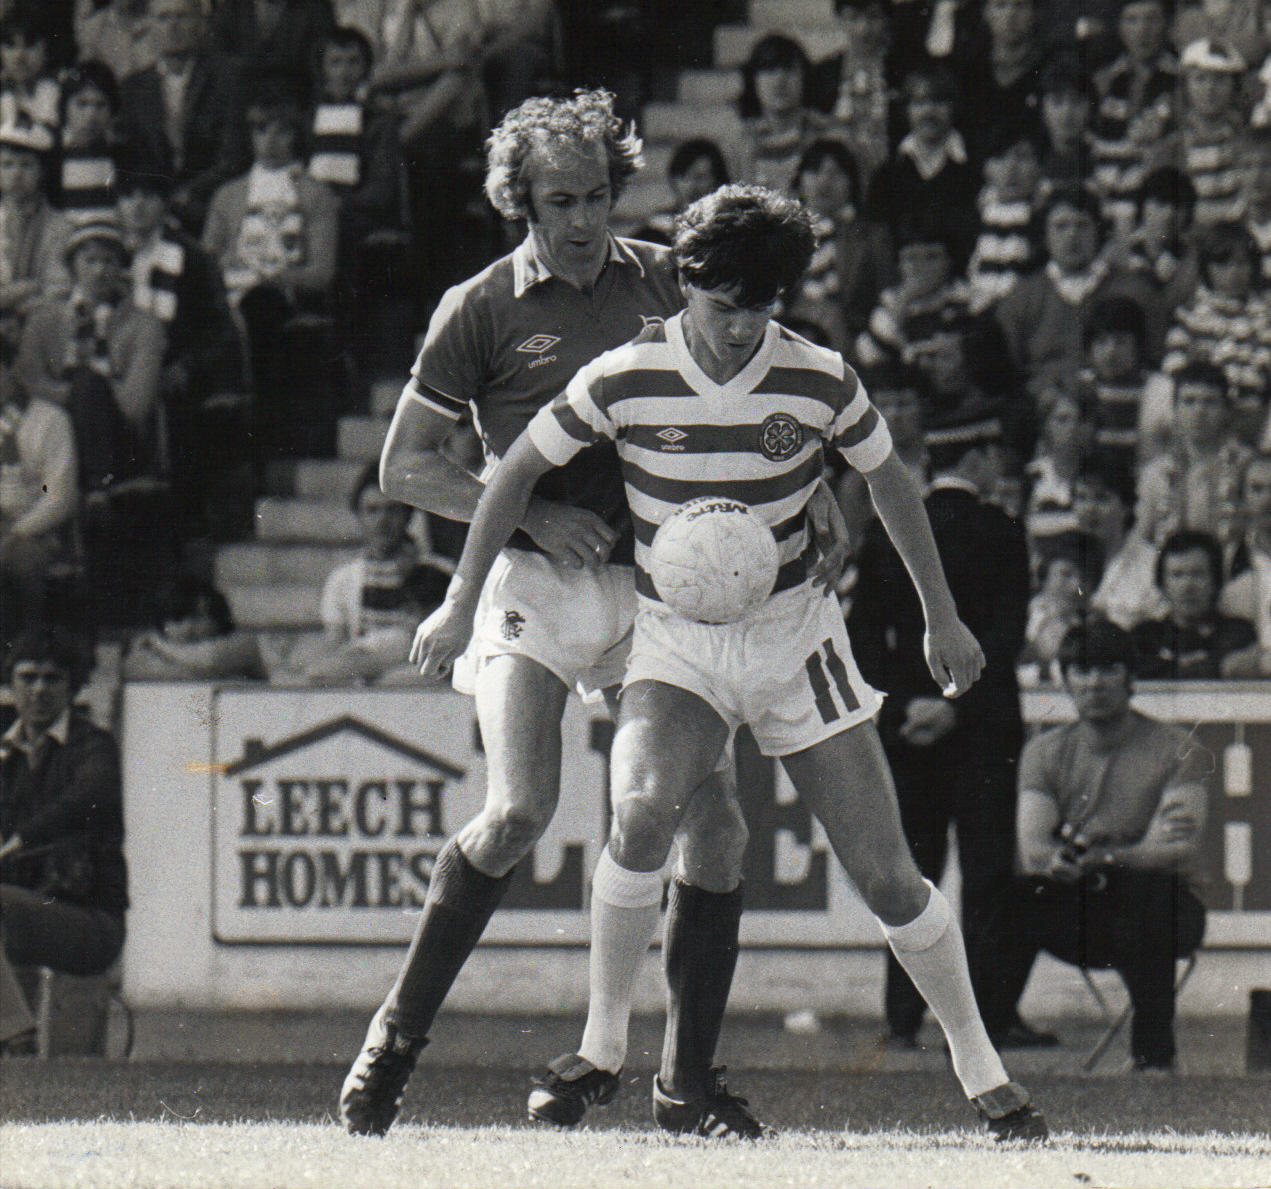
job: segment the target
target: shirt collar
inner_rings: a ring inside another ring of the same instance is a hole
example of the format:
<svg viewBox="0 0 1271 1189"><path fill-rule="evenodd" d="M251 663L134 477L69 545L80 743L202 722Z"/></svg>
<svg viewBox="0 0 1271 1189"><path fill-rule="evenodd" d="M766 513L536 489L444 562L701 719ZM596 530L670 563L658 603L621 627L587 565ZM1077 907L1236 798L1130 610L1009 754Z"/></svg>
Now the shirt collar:
<svg viewBox="0 0 1271 1189"><path fill-rule="evenodd" d="M924 180L929 180L948 163L963 164L968 160L966 146L962 135L954 128L939 145L931 150L921 143L912 132L902 140L897 151L909 157Z"/></svg>
<svg viewBox="0 0 1271 1189"><path fill-rule="evenodd" d="M554 275L538 255L534 236L530 232L513 252L513 295L518 298L535 285L552 278ZM611 233L607 233L608 247L605 263L616 263L632 265L638 269L641 276L645 274L644 265L629 245L620 240Z"/></svg>
<svg viewBox="0 0 1271 1189"><path fill-rule="evenodd" d="M71 712L69 708L59 716L45 733L37 741L37 745L47 738L53 738L60 746L65 746L69 736L70 716ZM30 754L32 749L27 743L21 727L21 719L16 719L0 738L0 742L8 749L16 748Z"/></svg>

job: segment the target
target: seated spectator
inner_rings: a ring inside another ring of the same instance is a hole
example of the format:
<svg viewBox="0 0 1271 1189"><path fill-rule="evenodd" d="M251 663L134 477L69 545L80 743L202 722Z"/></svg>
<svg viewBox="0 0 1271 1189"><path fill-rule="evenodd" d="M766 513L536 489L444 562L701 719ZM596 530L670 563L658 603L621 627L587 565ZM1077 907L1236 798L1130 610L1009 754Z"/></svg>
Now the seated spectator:
<svg viewBox="0 0 1271 1189"><path fill-rule="evenodd" d="M1136 675L1149 680L1217 679L1223 676L1223 664L1229 654L1249 648L1256 640L1256 630L1249 620L1226 615L1217 610L1223 571L1222 548L1213 535L1195 530L1180 530L1169 535L1162 543L1156 566L1156 582L1169 608L1164 616L1139 623L1132 632L1137 658Z"/></svg>
<svg viewBox="0 0 1271 1189"><path fill-rule="evenodd" d="M1100 254L1103 231L1098 198L1084 186L1057 187L1044 203L1040 216L1045 254L1045 266L1021 279L994 309L1013 361L1026 380L1029 390L1038 397L1051 388L1071 385L1081 367L1086 328L1091 324L1091 311L1105 296L1120 295L1131 297L1144 309L1147 324L1148 364L1157 358L1163 333L1161 312L1148 282L1125 270L1109 264Z"/></svg>
<svg viewBox="0 0 1271 1189"><path fill-rule="evenodd" d="M1103 200L1103 213L1119 236L1128 235L1133 225L1136 194L1147 174L1149 156L1177 127L1178 64L1168 41L1168 17L1166 0L1119 0L1116 30L1122 53L1094 76L1099 100L1093 125L1093 181Z"/></svg>
<svg viewBox="0 0 1271 1189"><path fill-rule="evenodd" d="M1145 464L1139 476L1136 530L1157 546L1177 528L1197 529L1217 536L1235 498L1239 475L1252 451L1230 431L1231 413L1226 375L1216 364L1202 361L1185 364L1174 376L1175 429L1170 450Z"/></svg>
<svg viewBox="0 0 1271 1189"><path fill-rule="evenodd" d="M1039 437L1035 454L1025 467L1027 491L1025 525L1030 542L1036 546L1042 538L1073 530L1076 526L1073 510L1073 485L1084 464L1091 455L1096 434L1095 405L1086 395L1071 395L1058 390L1043 403Z"/></svg>
<svg viewBox="0 0 1271 1189"><path fill-rule="evenodd" d="M953 230L955 238L954 258L959 269L963 268L974 238L977 220L975 202L979 186L978 173L969 161L967 148L960 131L953 126L958 85L944 66L931 65L915 69L906 76L903 88L907 132L892 158L879 167L871 182L863 211L867 219L887 225L895 243L901 219L937 217Z"/></svg>
<svg viewBox="0 0 1271 1189"><path fill-rule="evenodd" d="M329 189L305 173L302 162L303 112L281 80L268 80L247 106L253 161L250 172L222 186L213 196L202 240L203 249L219 264L227 291L247 327L253 389L257 400L257 435L262 457L330 453L339 393L333 392L331 371L340 359L330 321L315 321L313 316L329 314L338 253L338 203Z"/></svg>
<svg viewBox="0 0 1271 1189"><path fill-rule="evenodd" d="M816 246L811 264L796 292L789 297L789 314L804 318L823 326L830 346L843 353L865 328L885 286L894 278L895 269L887 233L882 225L866 223L859 216L859 192L855 162L849 150L838 140L824 138L814 141L801 156L794 181L795 193L813 214L815 221Z"/></svg>
<svg viewBox="0 0 1271 1189"><path fill-rule="evenodd" d="M1040 133L1031 123L1008 123L1000 133L985 136L984 182L977 199L979 226L967 271L973 313L983 312L1008 293L1022 276L1033 268L1035 249L1032 234L1042 186Z"/></svg>
<svg viewBox="0 0 1271 1189"><path fill-rule="evenodd" d="M1149 280L1157 293L1162 309L1172 310L1193 298L1199 281L1199 266L1192 235L1196 193L1190 178L1175 167L1167 165L1155 168L1147 174L1137 194L1136 223L1126 243L1129 267Z"/></svg>
<svg viewBox="0 0 1271 1189"><path fill-rule="evenodd" d="M1259 252L1258 287L1265 290L1271 287L1271 123L1248 130L1243 142L1241 153L1243 221Z"/></svg>
<svg viewBox="0 0 1271 1189"><path fill-rule="evenodd" d="M1238 547L1230 578L1221 590L1219 612L1254 623L1257 634L1256 644L1247 649L1228 654L1223 666L1223 676L1253 679L1271 677L1271 453L1263 452L1251 458L1244 469L1241 485L1240 522L1243 535Z"/></svg>
<svg viewBox="0 0 1271 1189"><path fill-rule="evenodd" d="M1176 311L1174 324L1167 334L1164 370L1174 375L1191 360L1207 360L1222 367L1227 377L1235 431L1245 443L1256 444L1266 423L1267 393L1271 378L1271 305L1259 291L1257 274L1259 255L1255 242L1240 222L1215 223L1198 230L1196 238L1201 278L1194 300Z"/></svg>
<svg viewBox="0 0 1271 1189"><path fill-rule="evenodd" d="M1147 158L1147 167L1171 163L1190 177L1198 196L1194 219L1199 226L1240 218L1241 175L1238 152L1247 120L1241 106L1240 86L1246 64L1226 45L1202 38L1186 47L1181 58L1183 85L1178 129L1155 146Z"/></svg>
<svg viewBox="0 0 1271 1189"><path fill-rule="evenodd" d="M6 1041L35 1027L22 996L10 1002L15 987L12 966L43 966L80 977L103 973L116 961L122 949L128 903L126 866L122 848L124 829L119 750L114 738L73 708L72 703L90 668L86 643L62 628L26 631L6 649L4 672L12 693L17 718L0 740L0 911L4 924L0 963L0 1009Z"/></svg>
<svg viewBox="0 0 1271 1189"><path fill-rule="evenodd" d="M1046 536L1034 544L1038 589L1029 602L1024 648L1019 655L1020 666L1036 667L1038 675L1050 680L1058 680L1057 661L1060 646L1067 632L1082 620L1088 610L1090 598L1101 580L1103 565L1102 547L1097 538L1075 529Z"/></svg>
<svg viewBox="0 0 1271 1189"><path fill-rule="evenodd" d="M314 685L365 683L418 684L418 670L407 661L417 623L444 600L450 574L430 561L421 561L420 550L408 533L412 509L389 499L379 489L378 464L372 462L361 475L350 500L364 535L360 556L331 572L324 585L321 602L324 631L322 639L298 646L287 664L291 679ZM271 678L285 682L289 677L275 669Z"/></svg>
<svg viewBox="0 0 1271 1189"><path fill-rule="evenodd" d="M307 88L312 78L312 66L319 53L319 48L334 22L330 0L219 0L214 7L209 30L210 41L217 52L240 62L247 78L275 75L287 76L299 87Z"/></svg>
<svg viewBox="0 0 1271 1189"><path fill-rule="evenodd" d="M28 400L25 389L5 369L3 404L0 408L0 642L10 640L19 628L51 619L49 582L56 566L69 564L73 557L73 527L78 504L77 460L72 425L64 410L44 400Z"/></svg>
<svg viewBox="0 0 1271 1189"><path fill-rule="evenodd" d="M153 66L159 57L155 34L148 12L149 0L108 0L96 8L91 4L77 3L75 7L75 38L81 62L96 61L108 67L118 81L136 72Z"/></svg>
<svg viewBox="0 0 1271 1189"><path fill-rule="evenodd" d="M47 193L54 140L50 127L27 123L0 124L0 261L0 348L10 356L16 350L26 318L41 302L66 296L71 284L65 261L66 242L71 230L68 219L51 205Z"/></svg>
<svg viewBox="0 0 1271 1189"><path fill-rule="evenodd" d="M74 221L100 218L113 214L114 157L118 147L113 135L113 124L119 109L119 86L109 68L97 62L87 61L63 74L59 115L61 136L59 206Z"/></svg>
<svg viewBox="0 0 1271 1189"><path fill-rule="evenodd" d="M149 0L159 57L155 64L122 80L120 92L120 138L147 159L160 163L163 172L176 179L170 202L172 211L192 235L200 234L213 191L243 170L249 162L243 110L242 74L240 64L213 51L208 41L201 0Z"/></svg>
<svg viewBox="0 0 1271 1189"><path fill-rule="evenodd" d="M208 581L186 574L163 590L154 627L133 636L123 659L122 673L125 680L173 681L188 680L213 681L263 677L263 663L254 633L236 630L226 597Z"/></svg>
<svg viewBox="0 0 1271 1189"><path fill-rule="evenodd" d="M59 87L52 70L48 23L34 8L15 8L0 18L0 124L8 125L24 121L55 127L58 121Z"/></svg>
<svg viewBox="0 0 1271 1189"><path fill-rule="evenodd" d="M811 98L811 65L799 42L776 32L758 39L742 69L742 88L737 107L744 124L736 180L784 191L790 190L801 153L814 140L831 132L831 120L808 105Z"/></svg>
<svg viewBox="0 0 1271 1189"><path fill-rule="evenodd" d="M1204 909L1189 885L1206 820L1206 776L1213 758L1179 727L1155 721L1130 708L1134 655L1129 635L1105 620L1092 618L1068 632L1059 651L1063 686L1075 705L1077 721L1047 730L1026 743L1018 770L1017 853L1028 891L1001 923L1026 940L1031 951L1014 978L1003 971L1004 995L1023 987L1034 954L1043 948L1064 962L1117 970L1124 982L1133 1008L1130 1045L1135 1070L1172 1069L1174 1062L1175 961L1197 949L1204 933Z"/></svg>
<svg viewBox="0 0 1271 1189"><path fill-rule="evenodd" d="M1091 170L1092 140L1091 127L1095 105L1093 84L1074 54L1053 54L1042 68L1038 81L1041 122L1044 139L1041 161L1043 177L1048 185L1070 185L1089 176Z"/></svg>
<svg viewBox="0 0 1271 1189"><path fill-rule="evenodd" d="M633 232L633 238L669 245L673 242L675 216L698 199L729 183L730 179L724 156L716 142L705 138L693 138L677 145L668 163L667 180L672 196L671 206L650 215L646 223Z"/></svg>

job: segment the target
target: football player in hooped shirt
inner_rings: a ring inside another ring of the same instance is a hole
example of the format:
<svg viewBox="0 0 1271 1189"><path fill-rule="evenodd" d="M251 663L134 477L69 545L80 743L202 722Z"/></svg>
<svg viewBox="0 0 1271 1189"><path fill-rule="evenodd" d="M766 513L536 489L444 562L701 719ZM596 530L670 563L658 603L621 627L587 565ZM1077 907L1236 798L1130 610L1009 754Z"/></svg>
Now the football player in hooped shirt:
<svg viewBox="0 0 1271 1189"><path fill-rule="evenodd" d="M990 1132L1000 1140L1044 1139L1047 1125L1025 1090L1009 1078L976 1010L961 933L941 892L922 878L905 843L894 790L873 719L881 697L858 674L837 603L808 581L809 540L803 513L827 448L836 449L866 477L874 504L911 575L925 611L928 667L947 697L956 697L977 680L984 662L979 645L957 615L916 484L892 447L887 427L841 356L808 343L770 319L778 299L805 271L814 245L809 215L795 202L757 187L726 187L692 205L678 221L674 252L687 309L583 367L560 398L539 412L505 456L481 500L446 601L418 630L413 654L425 674L443 670L465 648L476 616L479 589L505 540L524 517L535 482L594 442L616 441L635 527L638 610L612 754L613 829L593 878L591 1016L579 1051L553 1064L581 1060L612 1075L623 1065L632 987L658 918L662 869L690 792L711 771L732 730L746 722L764 754L779 757L797 791L821 822L836 854L947 1035L954 1071ZM709 493L746 501L775 531L781 564L774 592L759 609L734 624L705 624L682 618L662 603L643 565L655 529L682 501ZM654 1118L664 1129L710 1135L726 1128L736 1101L710 1068L687 1069L684 1081L669 1081L665 1067L653 1084ZM660 448L671 427L680 431L674 452ZM544 1105L550 1085L531 1094L531 1111Z"/></svg>
<svg viewBox="0 0 1271 1189"><path fill-rule="evenodd" d="M472 645L455 685L474 694L488 768L487 804L439 854L416 935L395 984L375 1016L341 1090L341 1118L356 1133L383 1134L389 1128L438 1009L506 891L512 869L542 835L555 811L559 792L560 722L570 687L614 691L622 676L635 609L630 521L613 445L602 442L538 483L488 585ZM460 417L473 416L489 463L501 457L539 408L554 399L581 365L636 335L648 318L672 315L682 303L667 249L613 237L607 222L622 185L640 164L640 141L615 118L610 94L584 91L569 99L530 99L505 116L488 142L486 193L501 215L528 220L529 235L514 251L442 297L390 428L381 460L381 485L392 498L461 522L472 518L482 481L448 459L440 448ZM722 1015L736 959L745 830L729 770L706 775L685 818L667 922L669 1002L668 1063L686 1061L699 1044L701 1018ZM612 1095L617 1079L599 1080L585 1063L548 1074L563 1094L553 1121L575 1123L596 1095ZM843 554L827 537L821 565L836 569ZM828 530L833 498L822 491L819 511ZM706 1028L710 1051L717 1031Z"/></svg>

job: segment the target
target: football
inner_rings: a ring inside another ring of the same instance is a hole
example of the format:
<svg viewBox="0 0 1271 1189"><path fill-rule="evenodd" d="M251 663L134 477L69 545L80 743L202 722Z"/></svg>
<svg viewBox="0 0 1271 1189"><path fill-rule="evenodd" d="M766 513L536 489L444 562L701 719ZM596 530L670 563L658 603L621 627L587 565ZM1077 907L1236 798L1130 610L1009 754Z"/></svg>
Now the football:
<svg viewBox="0 0 1271 1189"><path fill-rule="evenodd" d="M654 537L648 561L649 574L661 599L682 617L713 624L736 622L758 608L771 594L778 572L778 547L770 527L746 503L722 497L704 496L684 503L660 525Z"/></svg>

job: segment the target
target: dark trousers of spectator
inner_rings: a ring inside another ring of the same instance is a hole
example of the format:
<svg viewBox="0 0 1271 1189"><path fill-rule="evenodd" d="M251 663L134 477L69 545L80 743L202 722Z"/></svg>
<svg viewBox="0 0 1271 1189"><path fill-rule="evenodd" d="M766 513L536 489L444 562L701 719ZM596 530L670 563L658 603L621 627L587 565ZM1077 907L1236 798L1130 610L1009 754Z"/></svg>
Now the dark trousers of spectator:
<svg viewBox="0 0 1271 1189"><path fill-rule="evenodd" d="M5 955L16 966L45 966L72 975L85 976L103 973L111 967L121 952L126 934L123 915L57 900L17 885L0 884L0 927Z"/></svg>
<svg viewBox="0 0 1271 1189"><path fill-rule="evenodd" d="M87 495L143 473L146 467L141 441L117 405L110 381L87 366L74 369L71 375L67 411L71 419L79 463L80 490Z"/></svg>
<svg viewBox="0 0 1271 1189"><path fill-rule="evenodd" d="M1013 903L1013 919L1000 919L991 931L998 937L1008 931L1016 935L1003 960L1003 981L1021 994L1036 954L1043 949L1065 962L1084 967L1116 970L1125 984L1133 1009L1130 1045L1135 1064L1167 1068L1174 1060L1175 963L1199 947L1205 929L1205 909L1180 877L1166 873L1117 869L1091 874L1071 885L1043 879L1020 880L1021 893ZM1018 965L1007 969L1012 958Z"/></svg>
<svg viewBox="0 0 1271 1189"><path fill-rule="evenodd" d="M928 748L899 743L887 750L896 786L903 827L920 872L934 883L939 881L947 859L949 826L955 825L962 885L961 900L962 922L972 983L989 1034L1005 1031L1015 1020L1015 999L1006 1000L998 991L1001 941L989 936L989 926L997 919L1004 899L1012 895L1015 817L1015 774L1017 750L1003 741L956 732ZM926 1003L903 969L888 950L884 1002L887 1026L896 1035L914 1035L921 1025Z"/></svg>

